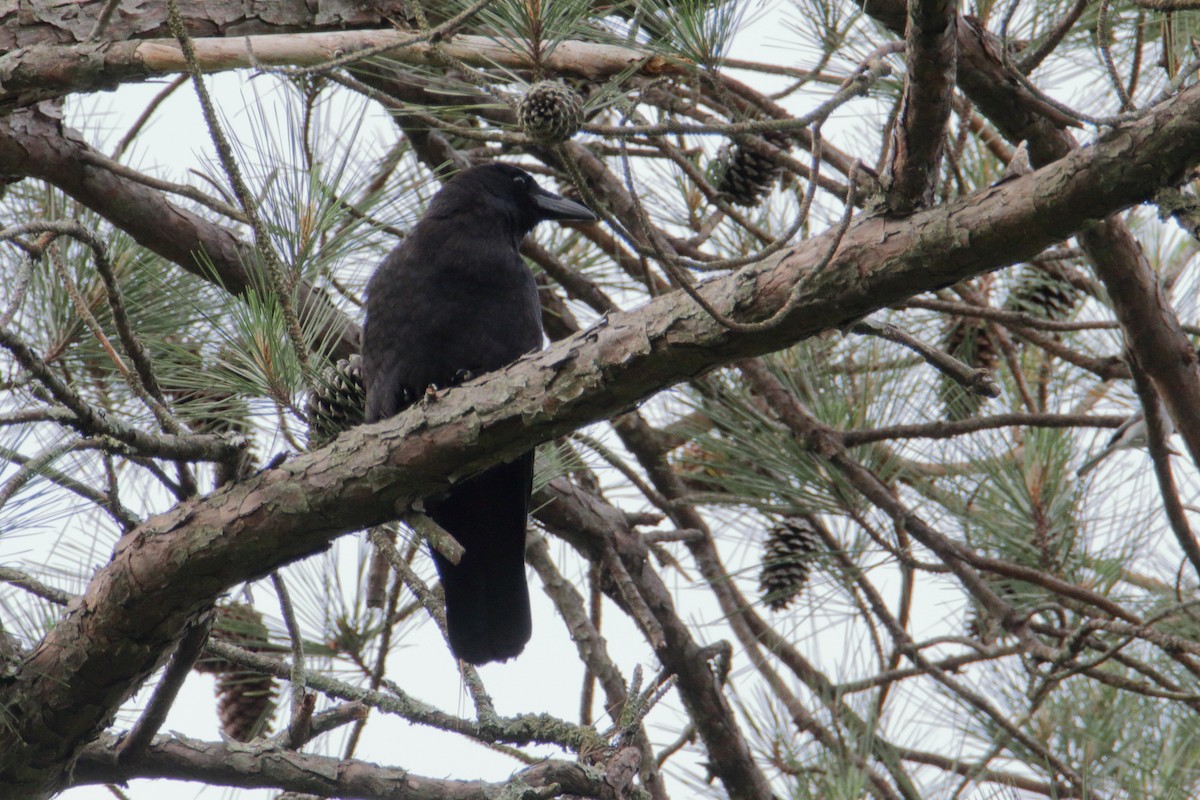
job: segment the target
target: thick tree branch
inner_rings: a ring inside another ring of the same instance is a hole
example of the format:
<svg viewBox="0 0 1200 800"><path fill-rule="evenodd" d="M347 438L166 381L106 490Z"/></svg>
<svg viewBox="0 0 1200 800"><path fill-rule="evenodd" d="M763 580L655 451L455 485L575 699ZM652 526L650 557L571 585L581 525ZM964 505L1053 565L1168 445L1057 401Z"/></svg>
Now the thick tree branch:
<svg viewBox="0 0 1200 800"><path fill-rule="evenodd" d="M885 204L892 213L905 214L930 202L937 182L955 83L957 63L957 3L952 0L910 0L908 4L906 35L906 57L907 73L903 98L893 135L888 168L885 178Z"/></svg>
<svg viewBox="0 0 1200 800"><path fill-rule="evenodd" d="M1164 295L1156 272L1151 266L1139 244L1122 220L1110 218L1086 228L1078 237L1108 291L1129 347L1136 355L1138 363L1152 381L1192 456L1193 463L1200 465L1200 376L1195 349L1185 335L1177 317Z"/></svg>
<svg viewBox="0 0 1200 800"><path fill-rule="evenodd" d="M407 800L489 800L499 795L514 782L492 784L476 781L427 778L399 768L384 767L367 762L296 752L275 747L199 741L176 735L156 737L135 768L122 765L118 759L115 737L105 734L82 753L69 784L73 786L101 783L122 783L133 778L165 778L200 781L209 784L243 788L282 787L293 792L324 797ZM605 782L603 771L563 760L549 760L518 773L513 779L535 788L557 783L570 794L601 800L619 800L616 792Z"/></svg>
<svg viewBox="0 0 1200 800"><path fill-rule="evenodd" d="M383 31L350 31L342 32L265 35L194 40L197 60L205 73L261 67L317 67L363 50L365 56L384 48L386 59L417 65L443 66L448 57L476 67L526 69L535 66L521 47L504 45L491 37L463 35L439 42L413 41L429 37L409 32ZM188 68L177 42L172 39L152 39L139 41L86 43L73 45L38 45L11 50L0 57L0 108L23 106L66 94L113 88L114 84L133 82L185 72ZM627 47L566 40L558 44L542 66L555 72L599 81L631 69L648 76L680 74L680 67L661 57Z"/></svg>
<svg viewBox="0 0 1200 800"><path fill-rule="evenodd" d="M395 20L410 21L411 5L403 0L375 0L369 3L314 4L306 0L274 0L267 6L252 5L237 1L219 0L215 2L187 2L179 4L189 32L194 37L234 36L266 32L309 31L329 29L341 30L394 24ZM38 44L71 44L89 41L103 10L110 0L80 0L72 3L39 5L34 12L29 3L11 3L0 10L0 52ZM166 23L166 7L164 3L136 5L136 14L123 9L112 15L99 38L113 41L170 36Z"/></svg>
<svg viewBox="0 0 1200 800"><path fill-rule="evenodd" d="M637 311L616 313L587 331L414 407L391 420L350 430L328 446L156 516L120 540L111 561L0 691L0 704L9 709L11 724L0 727L0 781L24 798L44 797L59 787L76 757L170 651L187 622L226 588L328 547L335 536L387 520L414 501L445 485L446 476L461 477L585 424L611 417L664 388L734 360L771 351L901 300L1029 257L1088 224L1147 198L1200 160L1200 88L1194 87L1140 119L1032 174L900 221L869 217L851 226L829 266L800 285L794 307L772 328L744 334L730 332L678 292L658 298ZM767 261L703 284L699 289L716 308L742 322L760 321L778 312L829 247L828 234L811 239Z"/></svg>

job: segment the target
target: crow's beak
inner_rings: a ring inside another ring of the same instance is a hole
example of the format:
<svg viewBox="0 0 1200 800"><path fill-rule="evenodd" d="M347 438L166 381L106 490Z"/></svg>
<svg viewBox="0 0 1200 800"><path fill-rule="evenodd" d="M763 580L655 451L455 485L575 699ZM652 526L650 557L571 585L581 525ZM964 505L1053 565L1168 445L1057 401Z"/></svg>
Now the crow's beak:
<svg viewBox="0 0 1200 800"><path fill-rule="evenodd" d="M597 219L596 215L584 205L537 187L531 194L533 200L540 212L541 217L546 220L562 220L593 221Z"/></svg>

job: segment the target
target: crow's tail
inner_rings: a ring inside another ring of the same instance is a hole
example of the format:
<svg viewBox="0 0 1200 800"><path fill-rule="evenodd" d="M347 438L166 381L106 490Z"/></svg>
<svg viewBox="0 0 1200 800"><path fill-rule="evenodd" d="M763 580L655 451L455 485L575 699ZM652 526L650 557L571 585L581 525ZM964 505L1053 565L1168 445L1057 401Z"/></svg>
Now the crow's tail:
<svg viewBox="0 0 1200 800"><path fill-rule="evenodd" d="M520 653L531 636L531 619L524 556L528 503L532 483L533 453L529 453L511 462L501 464L453 487L444 498L426 504L430 517L455 537L466 550L459 564L453 565L436 552L432 553L444 588L451 649L457 657L476 665L512 658Z"/></svg>

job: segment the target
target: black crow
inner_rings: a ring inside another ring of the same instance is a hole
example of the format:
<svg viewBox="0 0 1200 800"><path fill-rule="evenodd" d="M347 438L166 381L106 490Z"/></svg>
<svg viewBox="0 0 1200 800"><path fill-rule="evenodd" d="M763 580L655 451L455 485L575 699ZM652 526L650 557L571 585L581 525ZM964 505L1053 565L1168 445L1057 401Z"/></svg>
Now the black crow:
<svg viewBox="0 0 1200 800"><path fill-rule="evenodd" d="M508 164L493 163L466 169L439 191L409 235L382 262L368 285L363 350L367 423L391 417L421 397L429 385L444 387L504 366L542 345L540 306L534 278L517 250L522 240L541 220L595 220L588 208L542 189L527 172ZM444 588L450 643L455 656L476 665L518 656L532 632L524 562L524 543L534 458L531 452L452 486L444 495L426 500L426 513L464 545L465 553L458 566L432 552Z"/></svg>

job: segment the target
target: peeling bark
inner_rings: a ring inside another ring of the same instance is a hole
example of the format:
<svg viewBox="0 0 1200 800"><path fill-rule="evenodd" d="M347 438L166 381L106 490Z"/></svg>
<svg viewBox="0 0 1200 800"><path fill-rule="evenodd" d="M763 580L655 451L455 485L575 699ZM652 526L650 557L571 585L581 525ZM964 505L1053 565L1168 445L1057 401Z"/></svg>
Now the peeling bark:
<svg viewBox="0 0 1200 800"><path fill-rule="evenodd" d="M388 26L396 20L409 21L410 5L405 2L309 2L305 0L275 0L269 3L247 3L242 0L219 0L215 2L185 2L178 3L191 36L241 36L262 32L307 31ZM0 52L40 44L70 44L88 41L108 0L82 0L78 3L58 0L18 0L0 6ZM99 38L118 41L171 36L166 24L166 4L157 0L121 0Z"/></svg>

